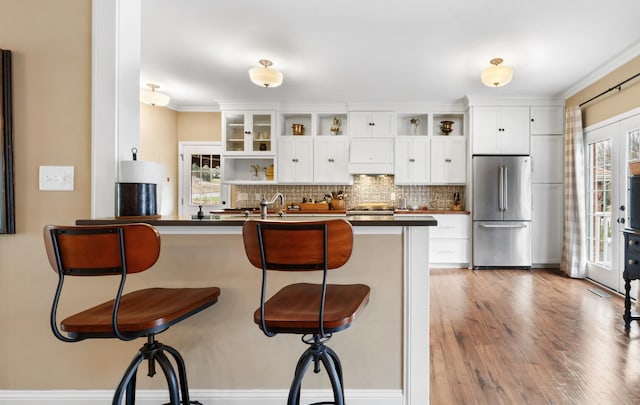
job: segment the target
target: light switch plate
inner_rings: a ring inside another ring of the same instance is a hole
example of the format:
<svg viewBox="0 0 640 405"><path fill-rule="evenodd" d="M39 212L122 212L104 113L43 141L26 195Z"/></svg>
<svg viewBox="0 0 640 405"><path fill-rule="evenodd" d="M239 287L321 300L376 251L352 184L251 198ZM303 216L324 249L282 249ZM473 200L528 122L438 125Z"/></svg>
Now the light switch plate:
<svg viewBox="0 0 640 405"><path fill-rule="evenodd" d="M39 171L39 189L42 191L74 191L74 166L40 166Z"/></svg>

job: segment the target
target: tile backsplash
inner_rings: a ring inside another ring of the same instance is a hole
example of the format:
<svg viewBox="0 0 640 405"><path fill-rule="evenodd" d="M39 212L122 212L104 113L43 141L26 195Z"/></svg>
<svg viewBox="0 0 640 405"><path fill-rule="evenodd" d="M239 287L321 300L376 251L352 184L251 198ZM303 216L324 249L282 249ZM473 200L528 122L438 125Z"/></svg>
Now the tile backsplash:
<svg viewBox="0 0 640 405"><path fill-rule="evenodd" d="M354 185L239 185L235 187L233 207L238 208L258 207L260 198L263 194L269 198L278 191L284 194L287 205L301 202L303 198L307 200L322 201L325 195L342 190L346 195L345 201L347 210L357 208L359 204L374 203L386 203L393 207L397 206L397 199L406 198L407 206L416 205L423 207L427 206L431 209L452 209L454 193L459 193L463 209L465 205L465 186L442 186L420 185L403 186L395 185L393 176L354 176ZM238 196L245 197L247 199L238 199ZM274 206L278 209L283 207Z"/></svg>

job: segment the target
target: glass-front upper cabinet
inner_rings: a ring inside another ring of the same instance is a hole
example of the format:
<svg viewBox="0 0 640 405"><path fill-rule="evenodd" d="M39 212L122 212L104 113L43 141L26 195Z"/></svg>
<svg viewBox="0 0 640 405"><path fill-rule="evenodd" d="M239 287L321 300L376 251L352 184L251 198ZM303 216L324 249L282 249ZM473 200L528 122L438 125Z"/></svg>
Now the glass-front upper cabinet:
<svg viewBox="0 0 640 405"><path fill-rule="evenodd" d="M273 139L274 129L274 118L275 114L272 112L225 112L223 115L223 141L225 149L225 153L236 154L275 154Z"/></svg>

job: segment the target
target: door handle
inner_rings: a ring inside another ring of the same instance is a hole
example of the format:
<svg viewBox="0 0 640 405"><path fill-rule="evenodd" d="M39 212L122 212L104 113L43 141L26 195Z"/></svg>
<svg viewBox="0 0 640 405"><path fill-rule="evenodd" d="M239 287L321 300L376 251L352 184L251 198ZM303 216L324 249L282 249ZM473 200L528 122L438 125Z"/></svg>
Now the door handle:
<svg viewBox="0 0 640 405"><path fill-rule="evenodd" d="M617 223L621 224L625 224L625 218L618 218L617 221Z"/></svg>
<svg viewBox="0 0 640 405"><path fill-rule="evenodd" d="M499 211L504 211L503 203L504 201L504 167L500 165L499 178Z"/></svg>
<svg viewBox="0 0 640 405"><path fill-rule="evenodd" d="M481 229L482 228L525 228L528 226L525 224L480 224Z"/></svg>

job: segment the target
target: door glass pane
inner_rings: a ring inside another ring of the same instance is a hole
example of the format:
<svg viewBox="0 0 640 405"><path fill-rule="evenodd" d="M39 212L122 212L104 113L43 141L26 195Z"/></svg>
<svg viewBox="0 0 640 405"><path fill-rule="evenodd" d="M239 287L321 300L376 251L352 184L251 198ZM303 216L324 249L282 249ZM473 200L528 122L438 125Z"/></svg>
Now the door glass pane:
<svg viewBox="0 0 640 405"><path fill-rule="evenodd" d="M612 250L611 235L611 216L612 178L611 174L612 166L611 153L612 141L608 139L594 143L588 145L588 170L589 182L587 215L588 225L588 249L589 261L611 269Z"/></svg>
<svg viewBox="0 0 640 405"><path fill-rule="evenodd" d="M628 143L629 147L628 152L628 160L633 160L640 159L640 129L636 130L628 133Z"/></svg>
<svg viewBox="0 0 640 405"><path fill-rule="evenodd" d="M191 157L191 192L190 201L192 205L217 205L221 204L221 180L220 155L204 154L193 154Z"/></svg>

